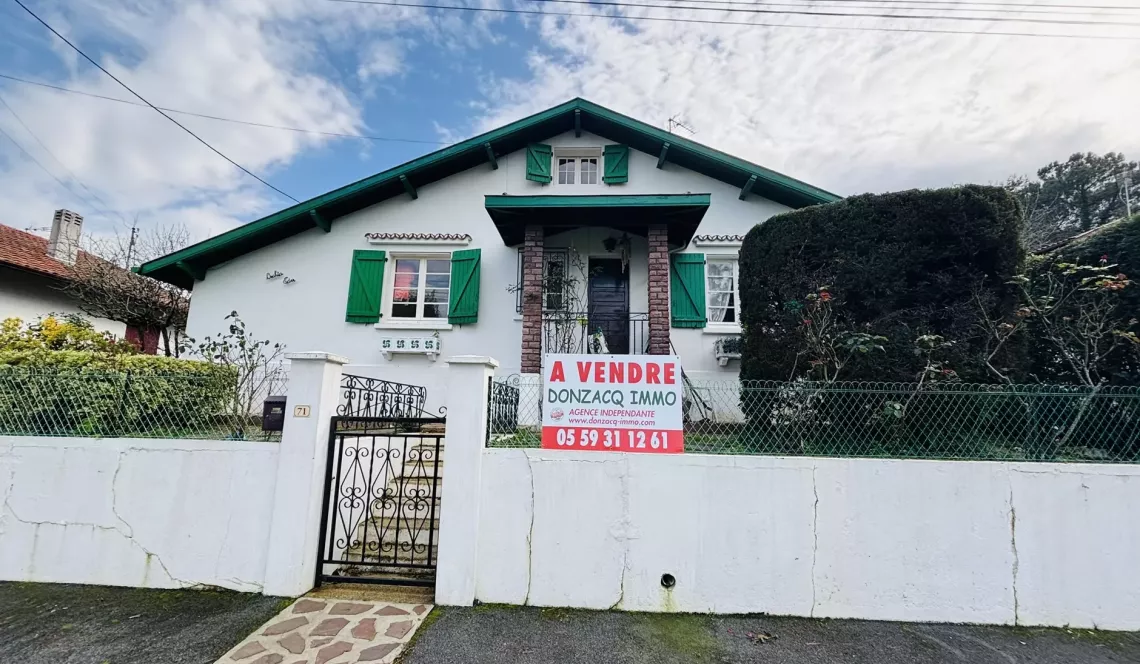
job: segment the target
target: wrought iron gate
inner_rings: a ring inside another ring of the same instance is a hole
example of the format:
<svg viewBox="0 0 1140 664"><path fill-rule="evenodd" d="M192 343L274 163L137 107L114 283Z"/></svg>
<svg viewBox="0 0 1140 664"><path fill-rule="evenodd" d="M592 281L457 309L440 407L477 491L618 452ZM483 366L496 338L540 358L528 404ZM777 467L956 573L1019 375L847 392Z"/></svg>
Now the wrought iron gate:
<svg viewBox="0 0 1140 664"><path fill-rule="evenodd" d="M445 418L403 418L338 416L331 419L316 584L329 581L421 585L433 585L436 560Z"/></svg>

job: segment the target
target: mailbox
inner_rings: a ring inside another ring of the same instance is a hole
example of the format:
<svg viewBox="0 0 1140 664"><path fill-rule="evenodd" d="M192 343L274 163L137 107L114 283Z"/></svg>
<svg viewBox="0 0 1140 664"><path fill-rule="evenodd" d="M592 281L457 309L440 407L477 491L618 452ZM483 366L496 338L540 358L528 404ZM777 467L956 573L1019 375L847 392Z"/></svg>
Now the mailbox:
<svg viewBox="0 0 1140 664"><path fill-rule="evenodd" d="M270 396L265 399L263 407L262 430L266 432L278 432L282 431L285 417L286 401L286 396Z"/></svg>

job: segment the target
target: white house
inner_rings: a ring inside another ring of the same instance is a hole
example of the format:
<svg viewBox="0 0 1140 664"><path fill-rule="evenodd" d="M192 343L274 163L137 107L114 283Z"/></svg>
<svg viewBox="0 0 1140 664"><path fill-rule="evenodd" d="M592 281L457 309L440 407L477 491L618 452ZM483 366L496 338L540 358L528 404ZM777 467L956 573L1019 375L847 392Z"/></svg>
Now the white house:
<svg viewBox="0 0 1140 664"><path fill-rule="evenodd" d="M463 354L491 355L501 362L500 374L538 374L546 352L677 353L689 377L735 376L740 366L716 342L738 335L737 255L744 234L755 225L782 211L838 200L836 195L580 99L574 100L356 182L140 266L140 272L193 290L187 334L196 337L223 330L225 316L236 309L254 336L284 343L291 351L326 350L352 358L351 372L427 387L429 409L445 403L447 389L438 357Z"/></svg>
<svg viewBox="0 0 1140 664"><path fill-rule="evenodd" d="M88 318L97 329L122 337L132 331L137 339L139 334L120 322L87 315L76 300L64 290L76 262L93 258L80 249L83 217L69 210L57 210L53 217L49 239L0 224L0 320L16 317L28 323L50 314L65 315L76 314Z"/></svg>

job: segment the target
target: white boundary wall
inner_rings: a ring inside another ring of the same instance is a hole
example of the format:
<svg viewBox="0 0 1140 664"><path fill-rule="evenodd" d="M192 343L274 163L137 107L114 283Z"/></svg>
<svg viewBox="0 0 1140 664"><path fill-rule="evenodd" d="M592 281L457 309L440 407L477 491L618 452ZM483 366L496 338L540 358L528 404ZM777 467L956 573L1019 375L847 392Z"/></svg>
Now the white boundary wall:
<svg viewBox="0 0 1140 664"><path fill-rule="evenodd" d="M1139 629L1140 618L1140 467L1130 466L686 455L662 456L605 453L486 449L481 454L474 598L485 602L630 610L732 613L756 612L819 617ZM676 587L666 591L659 582L666 572L676 577ZM460 471L448 460L448 478ZM449 428L448 455L456 447Z"/></svg>
<svg viewBox="0 0 1140 664"><path fill-rule="evenodd" d="M0 436L0 580L59 582L163 588L209 585L245 591L260 591L263 587L279 447L275 442L16 437Z"/></svg>
<svg viewBox="0 0 1140 664"><path fill-rule="evenodd" d="M0 436L0 580L59 582L163 588L212 586L284 596L300 596L314 586L330 420L338 406L341 369L348 359L323 352L291 353L288 403L281 443L155 439Z"/></svg>

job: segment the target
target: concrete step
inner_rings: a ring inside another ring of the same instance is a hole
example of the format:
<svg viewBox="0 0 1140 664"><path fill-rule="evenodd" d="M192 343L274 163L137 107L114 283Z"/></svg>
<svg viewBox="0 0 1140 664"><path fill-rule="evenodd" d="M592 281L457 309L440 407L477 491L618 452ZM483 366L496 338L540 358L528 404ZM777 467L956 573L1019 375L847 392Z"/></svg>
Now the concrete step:
<svg viewBox="0 0 1140 664"><path fill-rule="evenodd" d="M392 542L378 548L374 544L366 548L362 562L373 563L381 563L392 562L406 564L426 564L428 560L428 548L426 538L423 543L416 542L417 546L415 550L410 549L410 543L401 543L395 546L391 546ZM343 565L350 566L355 562L361 561L361 547L357 546L346 551L342 555ZM430 548L430 558L433 562L437 559L438 544L433 544Z"/></svg>

